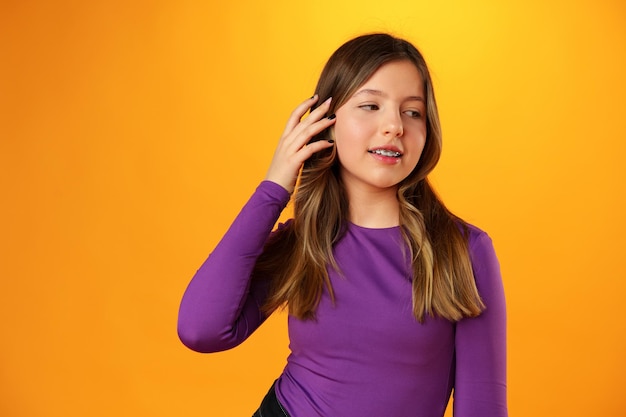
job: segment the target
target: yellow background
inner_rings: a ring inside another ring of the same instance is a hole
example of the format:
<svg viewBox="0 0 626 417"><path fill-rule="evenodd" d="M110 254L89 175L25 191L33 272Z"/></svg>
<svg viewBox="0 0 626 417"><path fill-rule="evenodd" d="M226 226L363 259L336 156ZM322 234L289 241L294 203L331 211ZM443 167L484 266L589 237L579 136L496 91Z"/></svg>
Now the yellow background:
<svg viewBox="0 0 626 417"><path fill-rule="evenodd" d="M311 95L322 65L335 48L353 35L376 30L392 31L416 42L432 68L444 131L444 156L432 179L451 209L491 233L502 265L509 310L509 399L511 416L618 416L626 412L625 382L625 221L626 5L620 0L544 1L272 1L3 1L0 5L0 308L3 325L0 347L0 416L250 416L285 362L287 343L284 313L275 316L239 349L203 356L185 349L176 337L177 307L186 284L263 176L291 108Z"/></svg>

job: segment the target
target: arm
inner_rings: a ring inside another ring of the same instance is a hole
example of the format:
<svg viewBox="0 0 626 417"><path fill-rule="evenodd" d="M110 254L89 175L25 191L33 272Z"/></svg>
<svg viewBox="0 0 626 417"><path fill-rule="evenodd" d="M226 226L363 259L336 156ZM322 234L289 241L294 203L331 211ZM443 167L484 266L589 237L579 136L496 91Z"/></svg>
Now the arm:
<svg viewBox="0 0 626 417"><path fill-rule="evenodd" d="M490 237L483 232L474 232L470 242L470 250L477 286L486 308L478 317L463 319L457 323L455 343L456 353L456 369L454 395L454 417L508 417L506 394L506 311L503 285L498 261Z"/></svg>
<svg viewBox="0 0 626 417"><path fill-rule="evenodd" d="M178 333L182 342L191 349L201 352L213 352L229 349L243 342L266 318L260 310L266 296L265 282L256 281L251 284L250 279L256 260L261 253L265 242L279 216L289 199L289 194L283 187L265 180L259 186L214 250L196 273L187 288L181 302L178 321Z"/></svg>
<svg viewBox="0 0 626 417"><path fill-rule="evenodd" d="M320 98L316 95L301 104L292 112L276 150L265 180L260 185L213 252L193 277L183 297L180 307L178 323L179 338L189 348L202 352L211 352L229 349L243 342L266 319L260 310L267 296L267 280L256 280L252 283L250 278L257 260L272 229L294 188L300 170L304 162L314 153L332 146L332 142L320 141L310 143L311 138L334 124L334 118L322 118L329 108L330 99L311 112L305 119L301 120L305 114Z"/></svg>

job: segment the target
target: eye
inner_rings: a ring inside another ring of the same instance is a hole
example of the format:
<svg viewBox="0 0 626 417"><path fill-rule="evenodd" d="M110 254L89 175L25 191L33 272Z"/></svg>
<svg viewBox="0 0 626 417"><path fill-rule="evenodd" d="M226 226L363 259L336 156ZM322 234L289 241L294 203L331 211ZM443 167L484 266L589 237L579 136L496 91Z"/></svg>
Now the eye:
<svg viewBox="0 0 626 417"><path fill-rule="evenodd" d="M360 108L367 111L374 111L379 109L379 106L375 104L364 104L359 106L359 108Z"/></svg>
<svg viewBox="0 0 626 417"><path fill-rule="evenodd" d="M404 113L407 115L412 118L421 118L421 112L416 110L406 110Z"/></svg>

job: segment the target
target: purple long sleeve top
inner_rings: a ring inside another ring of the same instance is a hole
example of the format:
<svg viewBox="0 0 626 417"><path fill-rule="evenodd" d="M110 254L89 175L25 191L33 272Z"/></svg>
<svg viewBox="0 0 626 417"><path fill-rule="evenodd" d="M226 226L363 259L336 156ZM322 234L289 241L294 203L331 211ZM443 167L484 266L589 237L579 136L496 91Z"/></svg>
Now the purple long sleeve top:
<svg viewBox="0 0 626 417"><path fill-rule="evenodd" d="M316 312L316 320L299 320L289 315L288 324L291 351L285 368L275 384L277 397L291 417L375 417L442 417L454 389L454 417L507 417L506 388L506 318L503 286L498 262L488 234L470 225L469 247L477 286L486 308L478 317L463 319L456 323L439 318L428 318L421 324L413 317L412 302L411 265L402 252L403 243L399 227L371 229L348 224L345 234L333 249L342 275L328 268L335 295L334 305L325 291ZM263 181L223 238L192 279L182 299L179 316L179 336L186 346L200 352L223 351L242 343L267 318L259 311L267 292L262 282L251 283L250 276L256 261L290 195L276 183Z"/></svg>

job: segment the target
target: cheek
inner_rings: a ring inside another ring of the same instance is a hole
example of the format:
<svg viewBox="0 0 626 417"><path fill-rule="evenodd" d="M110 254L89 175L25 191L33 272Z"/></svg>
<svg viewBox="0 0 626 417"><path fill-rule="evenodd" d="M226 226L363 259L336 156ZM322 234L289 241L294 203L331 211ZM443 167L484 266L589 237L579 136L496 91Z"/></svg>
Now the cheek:
<svg viewBox="0 0 626 417"><path fill-rule="evenodd" d="M367 125L358 120L353 117L347 116L342 116L339 112L337 115L337 120L334 126L334 132L336 143L358 143L365 140L367 137Z"/></svg>
<svg viewBox="0 0 626 417"><path fill-rule="evenodd" d="M347 126L347 122L345 118L341 117L338 113L336 121L333 127L334 138L337 143L344 140L348 136L347 134L350 130Z"/></svg>
<svg viewBox="0 0 626 417"><path fill-rule="evenodd" d="M359 147L359 143L358 136L355 131L355 127L344 118L342 120L338 114L337 120L333 128L334 137L337 156L342 165L355 157L356 151Z"/></svg>
<svg viewBox="0 0 626 417"><path fill-rule="evenodd" d="M414 170L416 166L417 166L422 158L424 152L425 144L425 140L416 141L413 145L412 159L411 164Z"/></svg>
<svg viewBox="0 0 626 417"><path fill-rule="evenodd" d="M414 149L418 150L423 149L425 145L427 132L425 125L418 125L411 129L409 132L405 132L406 143Z"/></svg>

